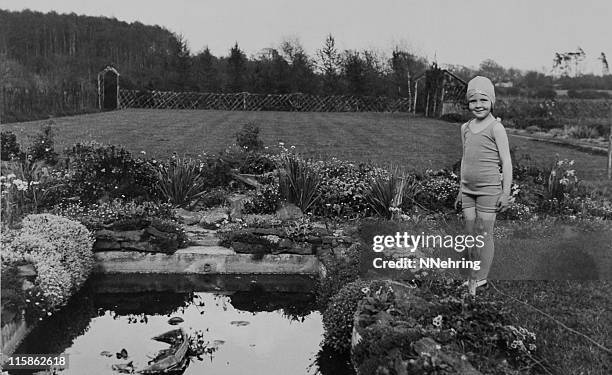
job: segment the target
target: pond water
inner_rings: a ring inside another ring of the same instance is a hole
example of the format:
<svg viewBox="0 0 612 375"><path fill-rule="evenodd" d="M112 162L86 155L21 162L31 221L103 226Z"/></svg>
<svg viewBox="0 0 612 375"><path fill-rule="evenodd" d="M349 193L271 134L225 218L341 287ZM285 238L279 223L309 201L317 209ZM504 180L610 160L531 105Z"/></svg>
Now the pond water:
<svg viewBox="0 0 612 375"><path fill-rule="evenodd" d="M352 373L347 358L335 357L320 348L323 335L321 313L316 309L313 277L297 276L141 275L108 275L93 277L66 307L41 323L22 343L14 355L33 353L67 353L70 365L60 374L120 374L111 366L132 361L135 371L144 368L149 360L169 345L150 339L167 331L181 327L193 336L201 333L211 352L198 357L192 357L183 374L348 374ZM128 353L128 359L117 359L116 354L124 350ZM170 317L184 320L177 325L169 324ZM29 372L10 371L10 374L24 374Z"/></svg>

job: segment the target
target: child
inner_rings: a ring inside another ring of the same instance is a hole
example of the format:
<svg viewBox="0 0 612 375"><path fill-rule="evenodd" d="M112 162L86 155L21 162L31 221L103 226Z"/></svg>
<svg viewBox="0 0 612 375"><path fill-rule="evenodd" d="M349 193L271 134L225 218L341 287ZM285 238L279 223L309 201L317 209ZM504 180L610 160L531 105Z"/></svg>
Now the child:
<svg viewBox="0 0 612 375"><path fill-rule="evenodd" d="M474 233L476 220L480 219L482 223L477 230L479 234L484 236L484 246L480 247L473 246L470 252L471 257L481 261L480 270L470 270L467 283L470 294L475 295L476 287L485 285L494 254L493 230L497 212L503 212L508 208L512 178L512 168L507 135L503 126L492 114L495 101L494 86L488 78L477 76L468 83L466 98L468 102L468 107L474 118L461 126L461 135L463 150L463 154L461 162L461 175L460 190L455 203L455 208L461 202L465 223L465 228L468 234ZM501 179L499 170L500 164L502 172Z"/></svg>

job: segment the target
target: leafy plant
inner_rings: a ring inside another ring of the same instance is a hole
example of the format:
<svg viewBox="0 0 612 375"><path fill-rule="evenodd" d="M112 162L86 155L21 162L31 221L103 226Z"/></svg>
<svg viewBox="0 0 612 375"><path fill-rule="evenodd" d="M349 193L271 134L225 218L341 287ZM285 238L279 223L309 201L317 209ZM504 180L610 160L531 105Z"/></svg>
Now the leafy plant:
<svg viewBox="0 0 612 375"><path fill-rule="evenodd" d="M414 195L416 187L414 176L400 175L399 167L391 167L392 171L388 176L373 178L370 182L370 186L365 196L366 201L371 209L378 215L384 218L391 219L395 213L401 211L400 207L406 193L406 187L410 186L411 190L410 195Z"/></svg>
<svg viewBox="0 0 612 375"><path fill-rule="evenodd" d="M140 203L133 201L125 201L118 199L98 204L84 205L78 203L60 204L53 208L54 213L80 222L92 231L98 230L108 226L116 227L120 225L125 225L129 221L134 223L143 222L150 223L151 219L156 218L160 220L168 220L175 221L175 216L172 210L172 206L168 204L160 204L152 202L144 202ZM139 229L143 226L139 224L131 229Z"/></svg>
<svg viewBox="0 0 612 375"><path fill-rule="evenodd" d="M192 159L183 159L176 157L158 165L158 176L157 187L164 200L178 207L191 208L197 204L202 195L206 193L206 181L201 173L200 163Z"/></svg>
<svg viewBox="0 0 612 375"><path fill-rule="evenodd" d="M323 324L325 329L324 338L324 345L328 346L338 351L344 352L350 350L351 338L354 316L358 304L361 299L365 297L366 291L370 285L370 281L357 280L345 285L337 294L332 297L328 306L323 315Z"/></svg>
<svg viewBox="0 0 612 375"><path fill-rule="evenodd" d="M117 198L125 198L129 199L140 198L154 199L157 195L154 188L156 179L156 168L154 163L144 159L134 158L131 153L121 146L107 145L94 142L75 144L71 149L66 150L69 160L70 178L71 176L70 187L72 193L85 203L93 203L102 198L112 199Z"/></svg>
<svg viewBox="0 0 612 375"><path fill-rule="evenodd" d="M248 214L270 214L275 213L280 198L278 185L271 184L265 185L261 188L249 194L249 195L244 204L243 213Z"/></svg>
<svg viewBox="0 0 612 375"><path fill-rule="evenodd" d="M28 150L28 159L35 161L43 161L50 165L55 165L58 161L59 155L54 150L54 142L55 130L53 126L53 122L49 122L48 124L42 126L39 132L32 137L32 142Z"/></svg>
<svg viewBox="0 0 612 375"><path fill-rule="evenodd" d="M263 148L263 142L259 138L260 128L251 122L250 122L242 126L241 130L236 133L236 141L239 146L249 151L261 151Z"/></svg>
<svg viewBox="0 0 612 375"><path fill-rule="evenodd" d="M14 158L22 158L24 157L23 153L20 148L20 145L17 141L17 137L13 132L9 131L2 131L0 134L0 145L1 155L0 159L3 161L8 161Z"/></svg>

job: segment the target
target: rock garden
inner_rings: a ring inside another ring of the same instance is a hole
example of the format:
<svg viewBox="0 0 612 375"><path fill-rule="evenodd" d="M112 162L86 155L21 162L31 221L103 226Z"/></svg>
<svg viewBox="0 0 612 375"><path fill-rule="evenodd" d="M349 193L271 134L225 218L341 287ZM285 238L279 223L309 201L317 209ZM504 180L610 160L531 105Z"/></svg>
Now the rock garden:
<svg viewBox="0 0 612 375"><path fill-rule="evenodd" d="M555 364L541 336L542 326L530 326L531 321L517 322L506 304L486 293L478 297L468 296L459 274L435 270L409 272L392 280L370 275L373 235L404 231L449 234L462 220L453 206L459 183L456 169L417 172L391 165L381 166L335 159L315 160L300 157L288 144L265 145L259 140L257 127L247 123L236 135L236 142L220 153L189 158L175 153L164 159L147 158L146 151L136 155L117 145L79 143L59 154L54 148L52 126L46 126L27 144L18 144L14 133L2 132L2 336L4 353L18 345L10 339L23 330L22 321L31 326L62 312L62 308L92 274L139 273L172 274L299 274L316 276L317 309L323 314L324 336L322 348L349 362L357 374L502 374L555 373ZM524 231L571 225L585 231L609 233L612 208L609 192L582 186L572 161L559 159L553 166L540 166L528 159L514 157L513 206L500 216L496 236L501 238Z"/></svg>

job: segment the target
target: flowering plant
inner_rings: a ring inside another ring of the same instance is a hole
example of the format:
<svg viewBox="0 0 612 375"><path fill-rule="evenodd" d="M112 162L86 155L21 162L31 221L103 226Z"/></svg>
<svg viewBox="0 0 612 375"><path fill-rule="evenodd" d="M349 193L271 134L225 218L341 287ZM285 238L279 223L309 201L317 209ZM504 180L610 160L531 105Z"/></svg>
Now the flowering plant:
<svg viewBox="0 0 612 375"><path fill-rule="evenodd" d="M25 302L35 305L34 309L45 307L48 313L66 303L68 299L86 280L93 267L93 238L89 231L81 224L62 217L48 214L28 215L22 222L22 227L10 241L4 244L2 256L3 263L13 261L26 260L33 263L37 273L34 292L40 292L37 299L35 293Z"/></svg>

